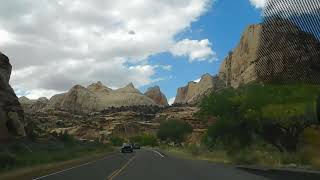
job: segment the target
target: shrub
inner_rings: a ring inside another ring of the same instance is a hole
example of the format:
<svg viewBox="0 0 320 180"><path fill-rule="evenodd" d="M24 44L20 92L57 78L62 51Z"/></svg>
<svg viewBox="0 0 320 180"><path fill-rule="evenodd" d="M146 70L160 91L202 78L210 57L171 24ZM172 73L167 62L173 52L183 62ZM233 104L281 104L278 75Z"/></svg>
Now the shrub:
<svg viewBox="0 0 320 180"><path fill-rule="evenodd" d="M10 168L10 167L14 166L17 162L16 157L13 155L9 153L5 152L0 152L0 169Z"/></svg>
<svg viewBox="0 0 320 180"><path fill-rule="evenodd" d="M187 150L194 156L198 156L202 154L203 150L200 146L195 144L190 144L192 145L187 146Z"/></svg>
<svg viewBox="0 0 320 180"><path fill-rule="evenodd" d="M151 146L153 147L158 145L158 142L156 136L155 136L151 134L144 134L136 136L130 138L130 142L132 143L136 143L142 146Z"/></svg>
<svg viewBox="0 0 320 180"><path fill-rule="evenodd" d="M61 134L57 136L58 140L59 140L65 143L74 143L75 141L74 137L65 132L66 133Z"/></svg>
<svg viewBox="0 0 320 180"><path fill-rule="evenodd" d="M320 91L319 86L305 85L269 85L254 84L234 89L226 89L222 91L214 93L203 99L200 105L200 110L197 115L205 119L212 116L217 117L217 121L208 129L207 136L205 141L211 149L215 142L221 142L232 149L237 148L244 148L249 146L254 143L255 139L260 138L276 147L281 151L285 151L294 152L298 150L299 138L305 128L309 127L318 122L315 110L316 108L316 100Z"/></svg>
<svg viewBox="0 0 320 180"><path fill-rule="evenodd" d="M169 120L164 122L163 121L160 125L160 128L157 134L158 138L165 141L168 140L172 141L178 144L181 144L185 139L186 135L190 134L193 130L191 125L188 123L183 121L175 120Z"/></svg>
<svg viewBox="0 0 320 180"><path fill-rule="evenodd" d="M117 136L111 136L110 139L111 145L116 146L120 146L126 141L124 139Z"/></svg>

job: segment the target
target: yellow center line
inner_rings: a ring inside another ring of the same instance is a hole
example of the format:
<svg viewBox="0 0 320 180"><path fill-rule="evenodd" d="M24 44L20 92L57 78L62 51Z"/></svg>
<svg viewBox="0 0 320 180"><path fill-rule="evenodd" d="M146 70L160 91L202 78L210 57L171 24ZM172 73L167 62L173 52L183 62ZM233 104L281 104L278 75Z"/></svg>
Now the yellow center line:
<svg viewBox="0 0 320 180"><path fill-rule="evenodd" d="M115 171L109 176L108 176L107 180L112 180L122 172L123 172L123 170L137 157L135 156L133 157L120 169Z"/></svg>

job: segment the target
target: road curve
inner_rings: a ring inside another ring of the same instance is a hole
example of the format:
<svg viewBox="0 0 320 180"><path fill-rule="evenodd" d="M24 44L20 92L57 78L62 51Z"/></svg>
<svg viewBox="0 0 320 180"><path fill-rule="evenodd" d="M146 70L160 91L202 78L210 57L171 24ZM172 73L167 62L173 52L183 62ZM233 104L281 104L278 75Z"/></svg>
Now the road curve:
<svg viewBox="0 0 320 180"><path fill-rule="evenodd" d="M98 161L94 162L70 169L34 179L35 180L112 180L215 180L213 179L222 180L270 180L293 179L289 177L277 177L275 176L271 178L263 174L251 173L229 165L216 164L205 161L181 159L176 157L166 156L157 151L142 149L129 154L116 153Z"/></svg>

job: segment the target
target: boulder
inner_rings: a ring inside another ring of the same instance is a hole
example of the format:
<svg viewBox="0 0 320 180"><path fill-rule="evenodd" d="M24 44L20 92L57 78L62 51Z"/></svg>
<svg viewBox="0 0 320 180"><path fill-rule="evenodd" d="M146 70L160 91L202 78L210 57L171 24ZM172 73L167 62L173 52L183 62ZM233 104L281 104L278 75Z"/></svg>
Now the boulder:
<svg viewBox="0 0 320 180"><path fill-rule="evenodd" d="M23 109L19 102L17 97L14 91L9 84L9 81L11 73L12 67L9 61L8 57L1 53L0 54L0 141L6 140L12 137L19 136L25 136L26 134L24 128L24 114Z"/></svg>

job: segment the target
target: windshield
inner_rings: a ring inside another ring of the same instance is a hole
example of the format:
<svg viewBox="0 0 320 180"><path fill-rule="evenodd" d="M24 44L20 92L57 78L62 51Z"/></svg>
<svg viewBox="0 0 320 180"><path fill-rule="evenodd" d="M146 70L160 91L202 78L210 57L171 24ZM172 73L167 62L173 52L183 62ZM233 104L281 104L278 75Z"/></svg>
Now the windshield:
<svg viewBox="0 0 320 180"><path fill-rule="evenodd" d="M252 180L320 180L320 0L21 0L0 0L0 179L36 180L41 179L67 180L71 179L86 180L124 180L129 179L158 180Z"/></svg>

